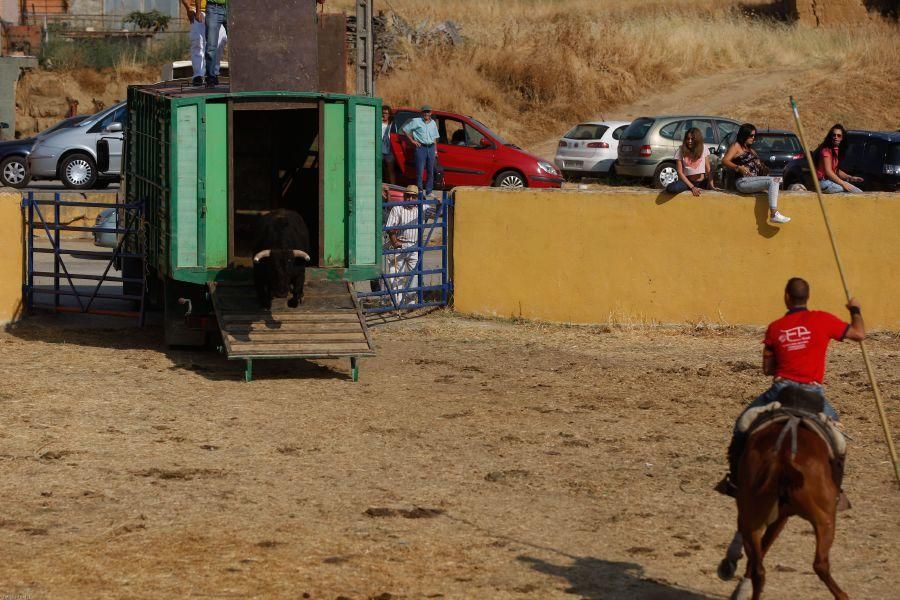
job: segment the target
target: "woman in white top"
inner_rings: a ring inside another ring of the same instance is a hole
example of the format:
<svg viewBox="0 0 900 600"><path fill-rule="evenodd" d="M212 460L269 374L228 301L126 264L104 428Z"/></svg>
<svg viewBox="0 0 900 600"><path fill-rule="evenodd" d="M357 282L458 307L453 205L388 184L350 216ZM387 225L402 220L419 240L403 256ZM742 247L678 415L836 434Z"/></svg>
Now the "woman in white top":
<svg viewBox="0 0 900 600"><path fill-rule="evenodd" d="M675 153L676 167L678 179L667 186L665 191L674 194L690 190L694 196L700 196L702 189L715 190L710 174L709 150L704 144L704 139L700 129L696 127L689 129L686 133L682 144Z"/></svg>

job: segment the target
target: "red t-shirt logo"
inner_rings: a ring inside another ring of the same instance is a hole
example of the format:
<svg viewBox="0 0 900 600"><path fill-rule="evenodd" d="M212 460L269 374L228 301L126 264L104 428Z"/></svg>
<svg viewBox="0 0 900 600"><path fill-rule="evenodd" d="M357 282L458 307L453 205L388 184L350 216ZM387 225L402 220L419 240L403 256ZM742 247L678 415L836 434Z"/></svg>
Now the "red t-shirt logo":
<svg viewBox="0 0 900 600"><path fill-rule="evenodd" d="M825 359L828 343L833 339L841 341L850 325L828 312L802 310L792 311L769 325L764 343L775 355L775 376L800 383L823 382L825 370Z"/></svg>

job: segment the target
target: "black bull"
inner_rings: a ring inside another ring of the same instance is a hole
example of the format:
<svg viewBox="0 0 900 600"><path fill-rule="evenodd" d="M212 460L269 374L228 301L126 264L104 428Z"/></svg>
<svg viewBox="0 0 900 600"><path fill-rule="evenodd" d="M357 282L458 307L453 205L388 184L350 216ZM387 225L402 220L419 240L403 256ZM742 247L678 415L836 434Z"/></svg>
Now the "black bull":
<svg viewBox="0 0 900 600"><path fill-rule="evenodd" d="M310 238L308 227L302 217L294 211L279 209L264 215L260 218L255 238L253 264L254 280L257 296L262 307L267 309L271 307L273 297L283 298L291 295L288 306L295 309L302 301L306 264L309 260Z"/></svg>

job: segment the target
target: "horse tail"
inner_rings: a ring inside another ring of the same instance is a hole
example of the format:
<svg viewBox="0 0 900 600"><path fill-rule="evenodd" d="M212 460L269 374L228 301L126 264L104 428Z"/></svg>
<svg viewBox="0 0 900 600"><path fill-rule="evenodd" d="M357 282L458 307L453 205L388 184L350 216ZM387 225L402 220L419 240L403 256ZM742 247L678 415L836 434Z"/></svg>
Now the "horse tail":
<svg viewBox="0 0 900 600"><path fill-rule="evenodd" d="M785 501L790 493L803 487L804 483L804 475L796 466L794 462L794 456L789 445L785 445L779 451L779 462L781 466L778 485L779 493L779 499Z"/></svg>

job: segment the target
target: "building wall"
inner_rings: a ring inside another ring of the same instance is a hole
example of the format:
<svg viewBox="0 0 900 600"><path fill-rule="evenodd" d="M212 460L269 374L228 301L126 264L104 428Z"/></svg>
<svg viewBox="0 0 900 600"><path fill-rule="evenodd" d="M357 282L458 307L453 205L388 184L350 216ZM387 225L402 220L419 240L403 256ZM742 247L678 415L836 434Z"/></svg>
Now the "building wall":
<svg viewBox="0 0 900 600"><path fill-rule="evenodd" d="M23 312L22 284L24 280L24 238L23 219L21 205L21 195L17 193L0 193L0 243L4 247L4 251L0 253L0 325L4 325L17 319Z"/></svg>
<svg viewBox="0 0 900 600"><path fill-rule="evenodd" d="M19 0L0 0L0 20L7 22L7 23L18 24L20 17L20 11Z"/></svg>
<svg viewBox="0 0 900 600"><path fill-rule="evenodd" d="M783 312L783 285L791 276L802 276L812 284L811 306L845 316L843 289L815 194L783 193L778 206L794 220L780 227L767 224L766 198L709 192L698 199L686 193L674 197L649 191L509 191L471 188L457 190L453 247L455 309L463 313L578 323L645 322L677 323L705 321L714 323L764 325ZM900 331L900 227L900 195L868 194L862 196L832 195L826 201L852 293L860 299L868 327Z"/></svg>

